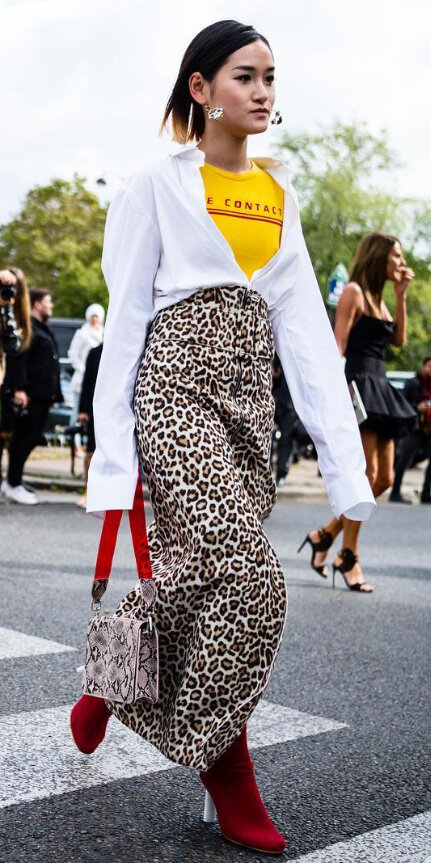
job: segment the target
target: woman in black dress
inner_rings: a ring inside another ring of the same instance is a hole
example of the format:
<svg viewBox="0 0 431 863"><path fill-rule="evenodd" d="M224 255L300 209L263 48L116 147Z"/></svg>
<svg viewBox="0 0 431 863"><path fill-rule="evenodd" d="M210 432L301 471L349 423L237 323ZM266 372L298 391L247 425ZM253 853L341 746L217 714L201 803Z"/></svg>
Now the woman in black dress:
<svg viewBox="0 0 431 863"><path fill-rule="evenodd" d="M349 281L339 301L335 323L335 336L341 355L346 357L345 371L348 382L355 381L366 410L367 418L360 427L367 467L367 475L376 498L393 484L393 471L395 438L407 431L417 421L414 412L402 394L390 385L387 379L384 359L386 346L390 344L400 347L405 344L407 332L407 313L406 300L407 288L414 275L413 271L406 267L400 243L396 237L379 232L373 232L363 238L358 248L353 262ZM328 575L325 560L335 538L343 530L343 545L333 562L333 585L336 571L340 571L349 589L370 593L373 589L371 585L365 583L358 557L361 522L342 517L333 519L325 526L308 534L303 543L308 542L312 548L311 566L324 578ZM383 299L383 291L386 281L392 281L396 297L396 312L394 321Z"/></svg>

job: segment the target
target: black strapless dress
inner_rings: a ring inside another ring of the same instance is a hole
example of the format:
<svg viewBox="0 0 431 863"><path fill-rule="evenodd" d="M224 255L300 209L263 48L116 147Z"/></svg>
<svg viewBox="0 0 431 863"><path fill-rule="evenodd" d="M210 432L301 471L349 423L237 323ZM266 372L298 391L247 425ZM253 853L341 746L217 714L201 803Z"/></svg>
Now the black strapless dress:
<svg viewBox="0 0 431 863"><path fill-rule="evenodd" d="M379 319L364 314L351 329L345 354L346 358L345 373L348 382L355 380L368 415L367 419L361 424L361 428L376 432L380 438L396 438L406 433L416 425L416 414L401 392L391 386L387 379L384 359L387 346L396 328L396 322Z"/></svg>

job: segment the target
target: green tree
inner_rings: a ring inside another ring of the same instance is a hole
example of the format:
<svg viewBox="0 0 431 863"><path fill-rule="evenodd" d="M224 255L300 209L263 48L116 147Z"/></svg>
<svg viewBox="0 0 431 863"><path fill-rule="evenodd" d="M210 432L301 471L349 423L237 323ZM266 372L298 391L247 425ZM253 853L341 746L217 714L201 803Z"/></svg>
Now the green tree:
<svg viewBox="0 0 431 863"><path fill-rule="evenodd" d="M107 302L107 293L100 267L106 209L100 203L97 197L85 188L85 180L75 175L71 182L55 178L49 185L35 187L28 192L21 210L15 218L0 228L0 257L3 266L13 264L22 268L26 275L30 286L45 288L51 292L55 303L55 315L82 317L86 307L92 301Z"/></svg>
<svg viewBox="0 0 431 863"><path fill-rule="evenodd" d="M373 136L364 123L347 125L336 121L332 126L320 129L314 134L303 133L296 135L284 133L276 150L289 164L300 201L302 223L310 254L323 295L326 296L327 280L337 262L343 262L348 270L359 240L373 229L388 232L400 237L409 264L415 270L416 278L409 290L409 342L403 349L391 350L388 355L389 366L413 369L420 361L424 352L430 352L431 330L430 260L431 256L431 206L429 201L397 197L387 189L394 183L395 172L401 168L401 163L389 146L385 132ZM389 307L393 306L392 293L388 285L384 295Z"/></svg>

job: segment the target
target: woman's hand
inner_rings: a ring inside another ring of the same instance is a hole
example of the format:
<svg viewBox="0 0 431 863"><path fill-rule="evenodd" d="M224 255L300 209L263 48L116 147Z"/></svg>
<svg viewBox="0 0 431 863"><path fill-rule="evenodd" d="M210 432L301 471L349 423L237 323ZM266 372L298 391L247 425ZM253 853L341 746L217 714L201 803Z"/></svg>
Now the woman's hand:
<svg viewBox="0 0 431 863"><path fill-rule="evenodd" d="M14 405L20 406L26 409L29 403L29 397L25 391L16 390L14 394L13 401Z"/></svg>
<svg viewBox="0 0 431 863"><path fill-rule="evenodd" d="M402 267L396 271L394 283L394 288L396 296L401 299L404 298L409 285L415 275L413 270L407 267Z"/></svg>
<svg viewBox="0 0 431 863"><path fill-rule="evenodd" d="M4 285L17 285L17 279L14 273L6 269L4 270L0 270L0 282Z"/></svg>
<svg viewBox="0 0 431 863"><path fill-rule="evenodd" d="M90 418L88 414L86 413L79 413L77 416L77 422L80 423L89 421Z"/></svg>

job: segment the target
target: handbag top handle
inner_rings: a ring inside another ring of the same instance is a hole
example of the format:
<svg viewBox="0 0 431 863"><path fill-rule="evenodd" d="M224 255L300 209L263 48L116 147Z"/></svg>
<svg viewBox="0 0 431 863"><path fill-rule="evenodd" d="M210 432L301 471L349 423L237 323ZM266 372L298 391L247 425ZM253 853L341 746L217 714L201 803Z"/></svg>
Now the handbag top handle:
<svg viewBox="0 0 431 863"><path fill-rule="evenodd" d="M99 602L105 591L111 571L118 533L123 512L122 510L110 510L106 512L101 534L92 589L92 596L93 602ZM151 579L153 575L147 535L142 483L139 475L134 498L133 509L128 511L131 534L139 579Z"/></svg>

